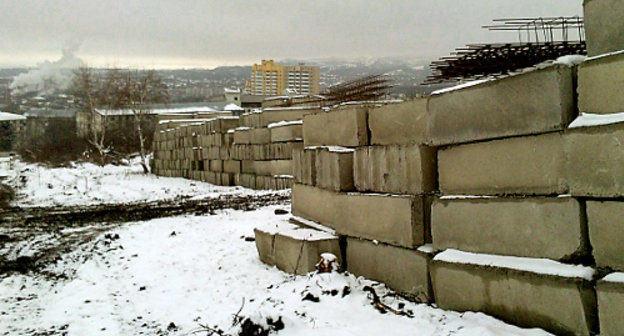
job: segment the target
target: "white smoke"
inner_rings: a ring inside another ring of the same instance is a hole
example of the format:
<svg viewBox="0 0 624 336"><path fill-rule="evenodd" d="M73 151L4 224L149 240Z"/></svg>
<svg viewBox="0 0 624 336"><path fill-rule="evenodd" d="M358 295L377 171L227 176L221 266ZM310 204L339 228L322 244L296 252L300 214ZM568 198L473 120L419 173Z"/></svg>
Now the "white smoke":
<svg viewBox="0 0 624 336"><path fill-rule="evenodd" d="M13 81L9 87L17 93L36 92L42 94L51 93L57 91L64 91L68 89L71 84L74 70L85 63L75 55L81 44L81 40L73 39L65 44L62 50L62 57L55 62L45 61L36 68L26 73L18 75Z"/></svg>

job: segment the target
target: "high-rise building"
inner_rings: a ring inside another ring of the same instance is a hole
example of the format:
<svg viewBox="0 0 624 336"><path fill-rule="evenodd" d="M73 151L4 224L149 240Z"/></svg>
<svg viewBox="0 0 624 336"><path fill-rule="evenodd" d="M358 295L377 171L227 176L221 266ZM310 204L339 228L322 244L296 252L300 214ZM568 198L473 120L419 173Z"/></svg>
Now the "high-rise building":
<svg viewBox="0 0 624 336"><path fill-rule="evenodd" d="M300 94L319 94L319 84L320 70L318 66L308 66L301 64L290 66L276 65L273 60L262 60L261 64L253 64L250 84L250 93L254 95L282 95L291 93Z"/></svg>

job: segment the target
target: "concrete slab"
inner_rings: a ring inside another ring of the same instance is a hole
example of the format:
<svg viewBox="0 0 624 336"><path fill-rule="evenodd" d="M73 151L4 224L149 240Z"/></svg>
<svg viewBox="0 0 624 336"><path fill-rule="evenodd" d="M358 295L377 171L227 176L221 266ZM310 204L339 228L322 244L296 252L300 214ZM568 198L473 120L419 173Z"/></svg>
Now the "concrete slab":
<svg viewBox="0 0 624 336"><path fill-rule="evenodd" d="M213 172L223 172L223 161L221 160L210 160L209 163L209 170Z"/></svg>
<svg viewBox="0 0 624 336"><path fill-rule="evenodd" d="M265 127L272 123L283 121L289 121L302 120L305 115L316 113L323 111L319 108L309 107L278 107L274 108L265 108L261 114L261 127Z"/></svg>
<svg viewBox="0 0 624 336"><path fill-rule="evenodd" d="M411 194L415 195L429 193L437 189L436 158L436 150L430 147L415 145L410 146L366 146L357 148L354 155L354 162L353 171L355 188L362 192L379 192L401 194Z"/></svg>
<svg viewBox="0 0 624 336"><path fill-rule="evenodd" d="M270 128L270 142L283 142L294 141L303 139L303 124L290 124L292 125L287 125L275 127Z"/></svg>
<svg viewBox="0 0 624 336"><path fill-rule="evenodd" d="M362 107L352 107L349 106L328 112L322 112L304 116L303 132L304 146L338 146L353 147L367 145L368 141L367 116L367 109Z"/></svg>
<svg viewBox="0 0 624 336"><path fill-rule="evenodd" d="M346 193L339 193L300 184L294 184L292 192L292 211L294 215L320 223L335 230L340 234L358 238L381 241L392 245L413 248L421 245L429 240L429 208L428 198L423 196L403 196L372 194Z"/></svg>
<svg viewBox="0 0 624 336"><path fill-rule="evenodd" d="M293 173L296 183L311 185L311 186L316 185L316 150L295 149L293 152Z"/></svg>
<svg viewBox="0 0 624 336"><path fill-rule="evenodd" d="M584 25L588 56L592 56L622 50L624 50L624 23L621 18L624 17L624 3L619 0L585 0L583 4L584 8Z"/></svg>
<svg viewBox="0 0 624 336"><path fill-rule="evenodd" d="M343 149L337 151L330 148L325 148L321 147L313 150L316 151L315 169L316 173L316 186L325 189L336 191L351 191L355 190L353 178L353 150ZM305 149L305 151L311 151L311 149Z"/></svg>
<svg viewBox="0 0 624 336"><path fill-rule="evenodd" d="M592 201L588 200L586 204L587 210L587 217L589 233L589 237L593 250L593 254L597 266L602 267L608 267L614 270L624 271L624 247L621 242L624 242L624 222L621 221L624 216L624 202L618 201Z"/></svg>
<svg viewBox="0 0 624 336"><path fill-rule="evenodd" d="M568 260L572 257L579 257L591 254L585 231L585 225L579 202L571 197L558 198L531 197L527 198L485 198L463 199L435 199L432 205L431 216L431 225L433 246L435 250L444 250L450 248L471 252L562 260Z"/></svg>
<svg viewBox="0 0 624 336"><path fill-rule="evenodd" d="M568 185L565 172L566 163L562 135L557 132L535 136L513 138L456 146L438 151L439 190L445 195L508 195L512 194L523 195L541 195L564 194L568 192Z"/></svg>
<svg viewBox="0 0 624 336"><path fill-rule="evenodd" d="M371 134L370 144L375 145L419 144L423 144L428 137L428 123L427 102L427 98L417 98L417 99L398 104L385 105L380 107L369 110L369 119L368 123Z"/></svg>
<svg viewBox="0 0 624 336"><path fill-rule="evenodd" d="M241 172L241 161L237 160L224 160L223 163L223 171L227 173L231 173L236 174Z"/></svg>
<svg viewBox="0 0 624 336"><path fill-rule="evenodd" d="M271 176L276 175L292 175L292 160L278 160L262 161L242 160L242 172L251 174Z"/></svg>
<svg viewBox="0 0 624 336"><path fill-rule="evenodd" d="M429 121L429 144L436 146L462 143L513 136L536 134L564 129L572 120L576 114L574 100L573 69L564 65L554 65L547 68L484 83L431 96L428 103Z"/></svg>
<svg viewBox="0 0 624 336"><path fill-rule="evenodd" d="M603 279L598 281L596 287L598 307L598 311L600 326L600 336L620 336L624 330L624 320L622 317L622 312L624 312L624 283L620 282L606 281ZM620 272L620 278L622 275Z"/></svg>
<svg viewBox="0 0 624 336"><path fill-rule="evenodd" d="M266 264L271 266L275 265L274 250L275 234L269 231L257 228L254 228L255 242L259 257L262 262Z"/></svg>
<svg viewBox="0 0 624 336"><path fill-rule="evenodd" d="M444 262L434 259L431 268L431 277L436 303L440 308L461 311L477 311L486 313L503 320L524 327L537 327L561 335L590 335L597 329L596 296L591 282L584 279L539 274L527 271L512 270L506 268Z"/></svg>
<svg viewBox="0 0 624 336"><path fill-rule="evenodd" d="M580 112L600 114L615 113L624 112L624 96L621 89L624 84L624 54L619 54L586 61L579 66L578 75L578 103Z"/></svg>
<svg viewBox="0 0 624 336"><path fill-rule="evenodd" d="M612 125L571 129L564 137L565 149L568 161L567 170L567 177L570 187L570 193L575 196L612 197L624 197L624 152L621 145L624 141L624 123Z"/></svg>
<svg viewBox="0 0 624 336"><path fill-rule="evenodd" d="M409 297L414 301L427 303L433 301L433 293L430 285L429 272L429 264L433 255L424 252L382 244L376 244L370 241L351 238L347 238L347 271L354 274L385 283L389 287L398 292Z"/></svg>

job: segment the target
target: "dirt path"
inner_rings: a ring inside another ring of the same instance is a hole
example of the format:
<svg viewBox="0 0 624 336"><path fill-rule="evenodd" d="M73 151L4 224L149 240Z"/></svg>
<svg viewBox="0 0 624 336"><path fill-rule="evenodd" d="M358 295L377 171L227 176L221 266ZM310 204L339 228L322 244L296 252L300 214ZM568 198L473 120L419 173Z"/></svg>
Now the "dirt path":
<svg viewBox="0 0 624 336"><path fill-rule="evenodd" d="M0 209L0 275L12 272L26 273L31 271L45 273L42 268L58 259L60 255L67 253L107 231L126 222L188 214L212 214L221 209L253 210L263 206L289 203L290 197L287 193L260 195L226 195L215 198L209 198L197 200L183 199L164 201L110 205L77 206L65 207L36 207L28 208L12 207ZM114 235L105 239L115 240Z"/></svg>

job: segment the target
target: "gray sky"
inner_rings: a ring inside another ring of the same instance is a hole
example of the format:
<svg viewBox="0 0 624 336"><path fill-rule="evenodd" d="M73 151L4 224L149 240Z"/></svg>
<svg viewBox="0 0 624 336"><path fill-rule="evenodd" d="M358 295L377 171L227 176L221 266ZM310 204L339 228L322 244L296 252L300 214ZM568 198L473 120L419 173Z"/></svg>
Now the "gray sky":
<svg viewBox="0 0 624 336"><path fill-rule="evenodd" d="M30 65L61 58L63 48L75 47L77 56L92 66L187 67L214 67L219 65L252 64L264 59L346 57L368 57L405 56L417 58L435 58L446 55L455 48L470 43L518 39L517 35L488 32L480 27L495 18L582 15L582 0L318 0L312 1L290 0L175 0L0 0L0 66Z"/></svg>

